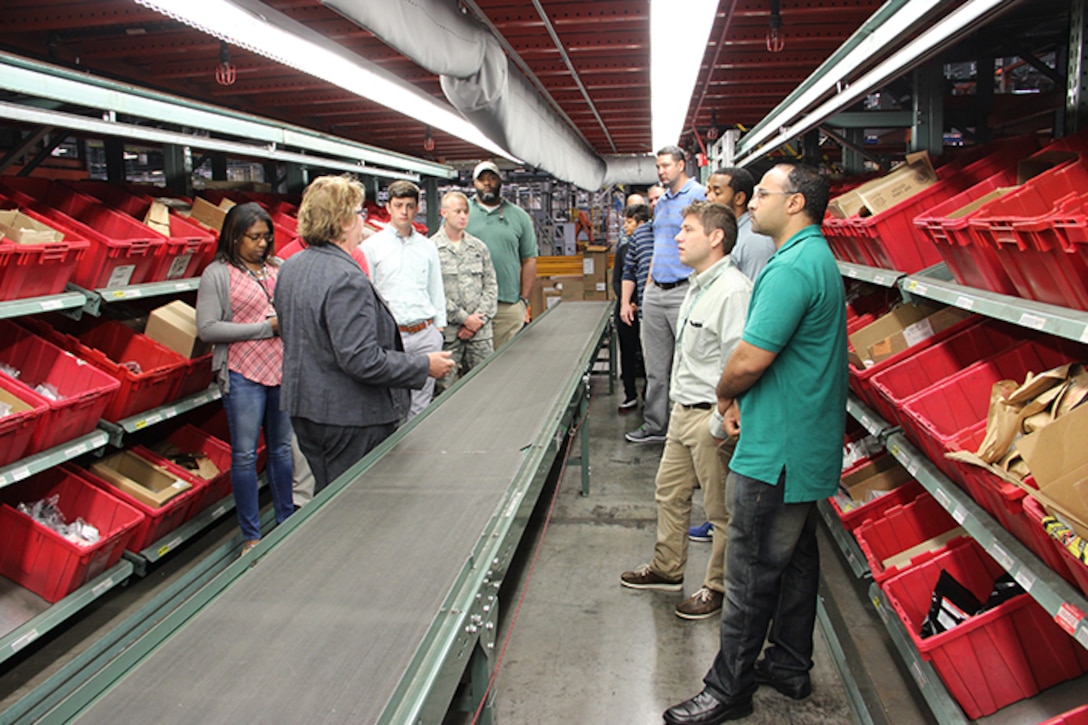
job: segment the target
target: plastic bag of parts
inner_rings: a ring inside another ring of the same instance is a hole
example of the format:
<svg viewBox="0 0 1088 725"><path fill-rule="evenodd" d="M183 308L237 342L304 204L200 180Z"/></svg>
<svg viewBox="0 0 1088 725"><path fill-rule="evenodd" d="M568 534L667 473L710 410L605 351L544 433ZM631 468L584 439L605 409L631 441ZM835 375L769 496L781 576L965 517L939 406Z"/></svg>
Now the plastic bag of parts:
<svg viewBox="0 0 1088 725"><path fill-rule="evenodd" d="M41 396L51 401L56 402L64 399L65 396L61 395L56 387L49 383L39 383L34 389L35 392Z"/></svg>
<svg viewBox="0 0 1088 725"><path fill-rule="evenodd" d="M65 517L59 508L59 493L32 503L21 503L17 505L17 510L56 532L70 541L82 546L88 546L99 541L100 533L97 528L80 518L70 523L66 522Z"/></svg>
<svg viewBox="0 0 1088 725"><path fill-rule="evenodd" d="M21 371L7 363L0 362L0 373L3 373L15 379L18 379L21 373Z"/></svg>
<svg viewBox="0 0 1088 725"><path fill-rule="evenodd" d="M981 602L947 571L943 569L932 594L931 607L920 629L921 638L925 638L954 628L973 616L994 608L1016 596L1024 592L1018 583L1007 573L997 578L985 603Z"/></svg>

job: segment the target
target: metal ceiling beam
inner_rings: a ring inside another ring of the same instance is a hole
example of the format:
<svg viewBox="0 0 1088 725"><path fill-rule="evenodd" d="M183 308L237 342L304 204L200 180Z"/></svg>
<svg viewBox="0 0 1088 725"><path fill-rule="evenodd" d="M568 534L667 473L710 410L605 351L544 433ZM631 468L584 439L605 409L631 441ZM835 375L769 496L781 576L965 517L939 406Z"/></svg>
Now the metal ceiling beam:
<svg viewBox="0 0 1088 725"><path fill-rule="evenodd" d="M311 152L354 159L367 163L447 178L457 173L449 166L318 133L311 130L139 88L32 61L0 52L0 66L3 70L3 85L9 91L34 97L49 98L73 105L158 120L168 119L170 123L279 146L298 148Z"/></svg>

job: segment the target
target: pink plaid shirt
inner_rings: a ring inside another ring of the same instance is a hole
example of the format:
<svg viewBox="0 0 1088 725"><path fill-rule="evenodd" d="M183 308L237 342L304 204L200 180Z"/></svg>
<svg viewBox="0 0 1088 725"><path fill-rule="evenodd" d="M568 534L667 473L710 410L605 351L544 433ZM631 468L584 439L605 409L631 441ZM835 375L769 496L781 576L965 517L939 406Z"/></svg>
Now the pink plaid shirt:
<svg viewBox="0 0 1088 725"><path fill-rule="evenodd" d="M281 384L283 364L283 345L279 336L265 339L241 341L230 344L228 350L228 369L242 375L248 380L267 386L277 386ZM275 312L270 300L274 292L277 269L271 266L267 267L269 275L260 281L234 265L230 265L230 297L233 323L259 323Z"/></svg>

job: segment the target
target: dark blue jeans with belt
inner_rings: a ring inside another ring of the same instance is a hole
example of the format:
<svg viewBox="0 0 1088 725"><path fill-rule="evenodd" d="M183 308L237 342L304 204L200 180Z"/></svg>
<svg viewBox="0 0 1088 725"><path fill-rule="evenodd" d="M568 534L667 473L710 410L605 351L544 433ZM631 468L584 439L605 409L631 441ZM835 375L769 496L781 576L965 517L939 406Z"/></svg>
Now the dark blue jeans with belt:
<svg viewBox="0 0 1088 725"><path fill-rule="evenodd" d="M726 483L726 503L731 515L727 536L725 595L720 631L720 649L704 681L708 688L726 703L749 699L755 689L754 667L766 639L770 639L761 665L775 680L786 681L805 676L811 668L819 576L815 502L784 503L784 470L775 486L731 472Z"/></svg>

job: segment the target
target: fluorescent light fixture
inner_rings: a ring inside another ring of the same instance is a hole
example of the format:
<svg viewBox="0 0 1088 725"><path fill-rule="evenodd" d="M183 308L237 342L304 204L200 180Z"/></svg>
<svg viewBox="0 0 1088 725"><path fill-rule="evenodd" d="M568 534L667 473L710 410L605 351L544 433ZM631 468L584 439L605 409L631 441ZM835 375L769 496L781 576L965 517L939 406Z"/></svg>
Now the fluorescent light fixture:
<svg viewBox="0 0 1088 725"><path fill-rule="evenodd" d="M913 67L938 51L953 38L969 27L975 27L997 9L1006 9L1015 4L1017 0L969 0L940 20L930 25L928 29L835 95L789 126L777 126L778 135L766 142L761 148L750 151L737 160L742 165L746 165L778 148L818 125L837 112L849 106L888 80ZM896 39L889 39L890 44Z"/></svg>
<svg viewBox="0 0 1088 725"><path fill-rule="evenodd" d="M443 131L495 154L517 161L515 157L495 143L453 109L358 57L270 7L251 0L135 0L139 4L154 10L219 39L329 83Z"/></svg>
<svg viewBox="0 0 1088 725"><path fill-rule="evenodd" d="M676 144L681 136L718 8L718 0L650 0L651 121L652 143L655 151L665 146Z"/></svg>

